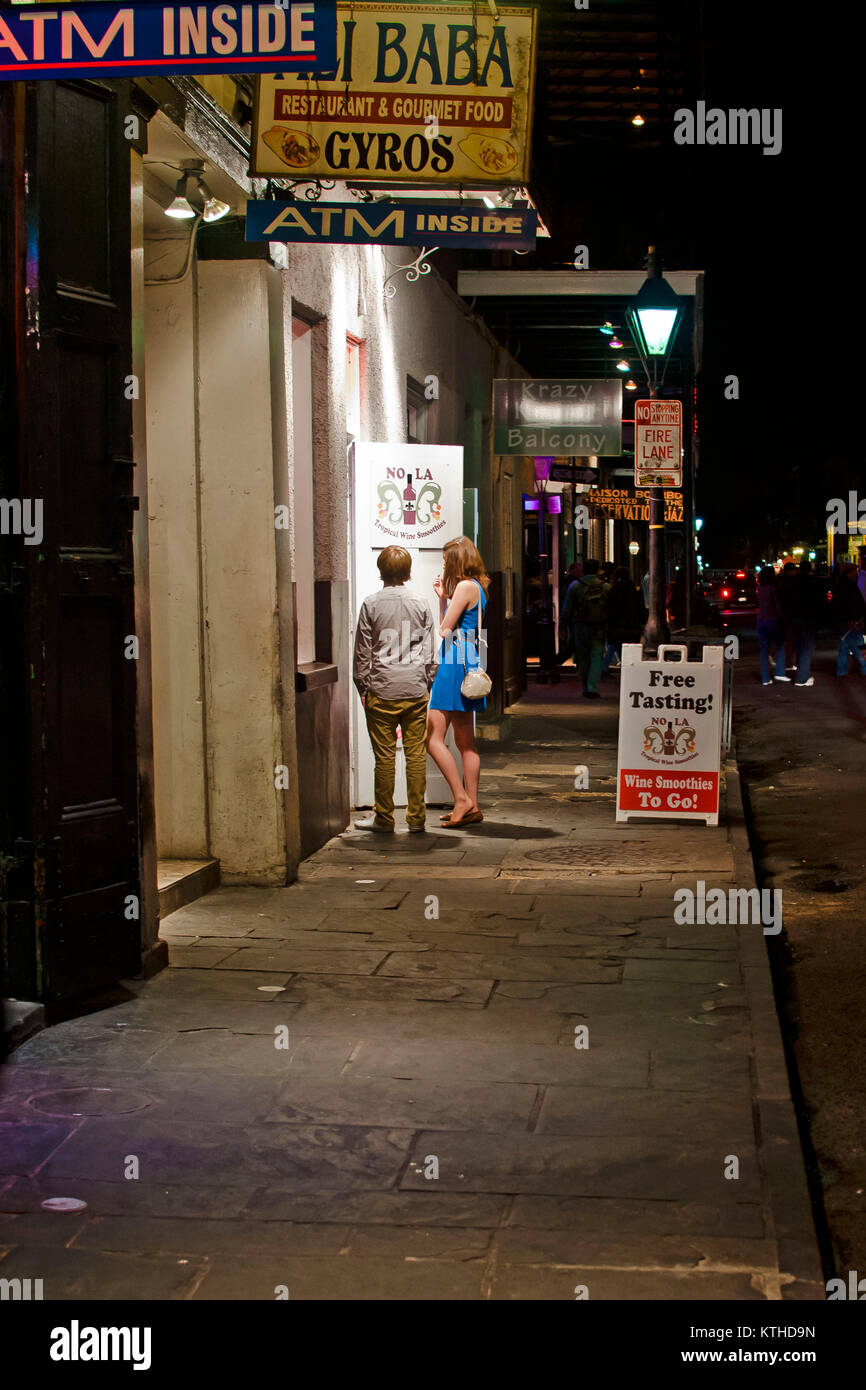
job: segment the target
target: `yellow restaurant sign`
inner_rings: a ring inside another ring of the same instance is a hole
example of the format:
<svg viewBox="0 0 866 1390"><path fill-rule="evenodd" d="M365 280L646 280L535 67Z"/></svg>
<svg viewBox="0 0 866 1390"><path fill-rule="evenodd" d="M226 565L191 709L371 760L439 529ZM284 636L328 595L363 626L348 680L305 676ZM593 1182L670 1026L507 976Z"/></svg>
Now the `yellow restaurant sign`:
<svg viewBox="0 0 866 1390"><path fill-rule="evenodd" d="M361 182L433 185L518 186L528 182L537 13L534 5L498 6L496 19L487 4L455 3L338 3L338 69L326 80L297 73L258 76L250 173L256 176L341 179Z"/></svg>

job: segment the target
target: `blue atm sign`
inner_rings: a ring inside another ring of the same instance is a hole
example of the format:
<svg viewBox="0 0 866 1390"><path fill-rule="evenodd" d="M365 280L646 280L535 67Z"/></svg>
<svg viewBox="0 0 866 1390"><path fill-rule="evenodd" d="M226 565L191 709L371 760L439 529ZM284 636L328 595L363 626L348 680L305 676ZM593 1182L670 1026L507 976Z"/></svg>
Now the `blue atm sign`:
<svg viewBox="0 0 866 1390"><path fill-rule="evenodd" d="M261 200L247 202L246 239L312 244L341 243L531 250L536 246L537 211L527 208L492 211L457 201L385 203L293 202Z"/></svg>
<svg viewBox="0 0 866 1390"><path fill-rule="evenodd" d="M281 3L165 5L146 0L120 5L93 0L83 4L63 4L55 8L34 4L0 11L0 80L112 77L166 73L327 71L336 65L336 0L285 0Z"/></svg>

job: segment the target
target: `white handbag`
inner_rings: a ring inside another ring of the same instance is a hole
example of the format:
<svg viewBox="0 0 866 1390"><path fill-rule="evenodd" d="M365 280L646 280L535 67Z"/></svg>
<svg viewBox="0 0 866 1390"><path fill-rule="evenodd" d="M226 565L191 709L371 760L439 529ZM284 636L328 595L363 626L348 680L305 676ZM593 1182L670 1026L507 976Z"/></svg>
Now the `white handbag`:
<svg viewBox="0 0 866 1390"><path fill-rule="evenodd" d="M478 699L485 698L492 689L492 681L480 665L470 670L467 666L466 673L460 687L462 695L467 699ZM486 641L482 640L481 617L482 604L481 599L482 590L479 583L478 616L478 642L479 664L481 660L481 649L482 643L486 647ZM465 663L465 645L464 647L464 665Z"/></svg>

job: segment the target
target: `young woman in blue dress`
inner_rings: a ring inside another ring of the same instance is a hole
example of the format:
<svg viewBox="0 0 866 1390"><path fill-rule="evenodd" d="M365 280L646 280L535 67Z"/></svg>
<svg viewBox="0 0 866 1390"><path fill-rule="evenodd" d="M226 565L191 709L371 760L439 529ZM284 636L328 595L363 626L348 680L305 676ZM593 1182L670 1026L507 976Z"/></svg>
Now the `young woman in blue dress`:
<svg viewBox="0 0 866 1390"><path fill-rule="evenodd" d="M486 708L486 699L468 699L461 693L461 685L467 671L479 667L479 612L483 631L489 581L482 558L471 540L463 535L445 545L443 552L443 572L435 578L433 587L440 604L439 634L443 639L439 665L430 695L427 725L427 750L445 777L454 800L453 810L441 819L444 827L453 828L482 822L483 816L478 807L480 764L474 733L474 713ZM449 726L453 728L455 741L462 758L463 780L445 740Z"/></svg>

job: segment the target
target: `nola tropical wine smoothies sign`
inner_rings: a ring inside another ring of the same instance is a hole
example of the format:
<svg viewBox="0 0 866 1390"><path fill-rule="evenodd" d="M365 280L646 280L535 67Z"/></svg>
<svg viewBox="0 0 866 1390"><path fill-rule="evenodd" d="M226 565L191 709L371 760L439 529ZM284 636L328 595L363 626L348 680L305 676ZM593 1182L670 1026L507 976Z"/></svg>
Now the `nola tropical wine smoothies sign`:
<svg viewBox="0 0 866 1390"><path fill-rule="evenodd" d="M640 644L625 644L622 649L616 821L638 818L673 818L717 824L719 807L723 671L723 648L705 646L701 662L687 660L687 647L674 645L660 648L658 660L644 660ZM673 652L679 660L664 659Z"/></svg>

